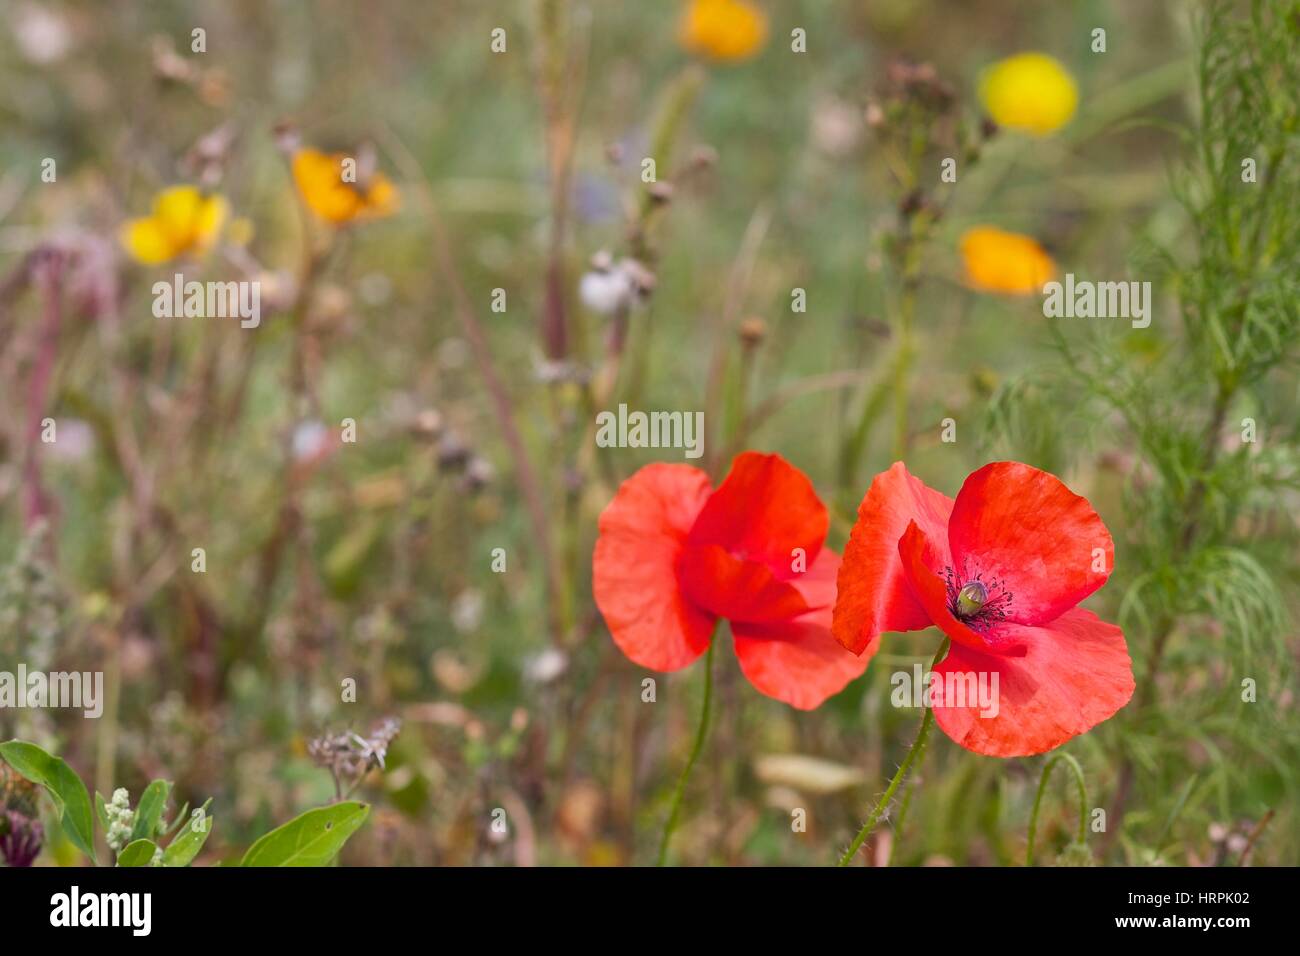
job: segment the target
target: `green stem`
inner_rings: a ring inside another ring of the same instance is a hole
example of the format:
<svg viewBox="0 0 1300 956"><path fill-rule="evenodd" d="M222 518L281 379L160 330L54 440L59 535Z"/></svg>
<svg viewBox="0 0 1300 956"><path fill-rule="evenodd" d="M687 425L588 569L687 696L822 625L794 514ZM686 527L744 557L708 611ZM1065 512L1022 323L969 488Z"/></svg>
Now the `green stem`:
<svg viewBox="0 0 1300 956"><path fill-rule="evenodd" d="M650 145L650 157L654 160L657 178L671 178L670 164L674 145L693 104L707 77L706 72L697 64L692 63L687 66L672 80L663 93L654 122ZM640 211L644 217L652 206L652 200L647 191L642 192Z"/></svg>
<svg viewBox="0 0 1300 956"><path fill-rule="evenodd" d="M678 823L685 789L693 769L703 749L709 725L712 693L712 667L716 637L711 639L705 659L705 675L704 698L700 720L690 755L676 786L669 814L663 832L658 853L657 866L666 866L668 850L672 835Z"/></svg>
<svg viewBox="0 0 1300 956"><path fill-rule="evenodd" d="M891 780L885 792L878 801L850 846L838 861L838 866L843 867L849 864L884 814L895 794L914 764L922 759L934 720L933 709L926 707L918 734L898 769ZM931 662L931 672L947 651L950 641L945 637Z"/></svg>
<svg viewBox="0 0 1300 956"><path fill-rule="evenodd" d="M1033 858L1038 817L1043 796L1051 773L1057 764L1063 762L1070 768L1078 789L1080 806L1078 842L1082 843L1086 840L1087 822L1087 798L1086 787L1082 770L1077 760L1070 754L1058 753L1046 762L1041 775L1029 823L1026 859L1026 866L1033 866Z"/></svg>
<svg viewBox="0 0 1300 956"><path fill-rule="evenodd" d="M671 167L673 148L707 75L699 65L692 63L673 79L663 93L652 129L649 158L655 163L655 181L671 182L675 172ZM657 202L651 188L642 188L629 232L629 249L636 258L651 262L655 257L653 234L657 223L662 217L664 205Z"/></svg>
<svg viewBox="0 0 1300 956"><path fill-rule="evenodd" d="M908 276L905 280L906 287L900 305L897 327L899 341L897 363L894 368L893 389L895 428L892 452L895 460L906 459L909 442L908 406L909 391L907 383L914 356L912 325L916 299L915 276Z"/></svg>

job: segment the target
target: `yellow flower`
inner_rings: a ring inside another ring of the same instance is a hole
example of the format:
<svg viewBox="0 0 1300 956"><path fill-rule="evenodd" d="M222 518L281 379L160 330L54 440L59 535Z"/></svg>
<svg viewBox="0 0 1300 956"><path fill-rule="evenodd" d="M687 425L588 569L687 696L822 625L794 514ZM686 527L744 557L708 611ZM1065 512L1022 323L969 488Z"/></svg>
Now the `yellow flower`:
<svg viewBox="0 0 1300 956"><path fill-rule="evenodd" d="M747 0L692 0L681 19L679 26L679 39L683 46L692 53L721 62L737 62L748 58L757 53L765 41L767 32L767 18L762 11Z"/></svg>
<svg viewBox="0 0 1300 956"><path fill-rule="evenodd" d="M980 96L989 115L999 125L1041 136L1049 135L1068 123L1075 113L1078 100L1076 84L1064 66L1052 57L1039 53L1021 53L998 62L983 73L980 84Z"/></svg>
<svg viewBox="0 0 1300 956"><path fill-rule="evenodd" d="M964 261L967 284L978 291L1023 295L1040 293L1043 285L1053 278L1056 267L1051 257L1033 237L1004 231L990 226L978 226L965 232L960 241L961 254Z"/></svg>
<svg viewBox="0 0 1300 956"><path fill-rule="evenodd" d="M219 195L204 195L198 188L191 186L173 186L162 191L154 198L152 215L131 220L123 225L120 236L123 246L134 259L145 264L159 264L186 254L204 255L215 241L228 214L228 203Z"/></svg>
<svg viewBox="0 0 1300 956"><path fill-rule="evenodd" d="M398 191L388 178L379 172L358 176L357 182L345 181L346 162L352 161L351 169L355 172L355 159L340 153L328 154L304 147L293 155L292 172L298 190L304 202L313 213L325 221L338 225L360 219L377 218L391 215L398 206Z"/></svg>

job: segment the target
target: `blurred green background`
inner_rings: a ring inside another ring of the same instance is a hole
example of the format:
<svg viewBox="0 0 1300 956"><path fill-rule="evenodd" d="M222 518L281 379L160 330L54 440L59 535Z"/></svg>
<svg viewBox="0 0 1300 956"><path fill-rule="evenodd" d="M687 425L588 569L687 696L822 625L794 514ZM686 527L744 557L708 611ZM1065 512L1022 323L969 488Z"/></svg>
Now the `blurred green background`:
<svg viewBox="0 0 1300 956"><path fill-rule="evenodd" d="M1084 766L1091 806L1110 809L1127 773L1124 815L1088 841L1097 862L1237 863L1296 863L1300 738L1294 679L1296 377L1292 351L1234 394L1219 428L1233 460L1202 489L1206 546L1236 542L1253 563L1218 567L1205 601L1173 545L1196 480L1148 461L1145 422L1195 465L1215 393L1185 325L1185 283L1173 263L1198 263L1197 33L1187 3L784 0L766 5L771 33L759 56L738 65L706 65L670 146L672 195L643 247L634 228L647 197L639 175L671 90L693 63L676 41L677 3L382 2L65 3L0 0L0 276L22 277L34 248L74 249L46 410L59 422L59 449L32 449L27 430L43 332L40 288L0 287L0 373L9 414L0 433L0 560L10 567L0 657L106 671L113 696L103 719L0 711L0 737L25 736L61 754L104 794L166 775L192 803L212 795L219 825L200 862L231 858L270 825L334 795L331 778L305 751L318 733L402 718L386 767L363 783L378 812L343 854L353 864L647 864L698 713L699 667L660 680L656 704L641 702L642 672L617 653L589 597L595 519L617 482L662 453L590 447L589 381L601 370L608 321L583 307L576 288L594 253L638 254L657 279L649 303L632 312L619 380L604 406L705 410L713 456L735 444L779 452L810 475L836 514L830 544L841 549L859 497L899 449L887 403L853 455L845 449L895 352L898 279L890 252L906 197L866 114L899 57L934 64L955 103L924 152L924 191L939 196L938 164L980 120L979 71L1016 51L1041 50L1061 59L1080 86L1079 114L1060 134L1039 140L1004 131L982 143L920 248L904 448L909 469L950 496L983 461L1011 456L1053 471L1096 506L1117 541L1117 571L1089 606L1124 625L1146 701L1066 746ZM930 659L938 633L889 638L863 679L807 715L757 695L723 653L714 735L692 783L674 854L692 863L828 863L847 842L911 741L920 714L888 706L889 673ZM979 758L939 735L909 790L903 830L877 833L864 858L875 863L1020 864L1041 761ZM197 181L194 145L217 129L230 136L208 171L253 235L208 257L201 276L263 280L263 326L152 318L149 285L177 270L127 262L115 235L166 184ZM1141 335L1122 322L1048 325L1037 299L980 294L963 285L957 238L976 223L1034 235L1067 273L1156 281L1155 322ZM288 315L305 243L325 234L304 224L273 128L288 121L309 145L346 151L368 141L403 195L400 214L340 234L298 325ZM540 544L464 314L472 312L530 460L553 540ZM1037 857L1051 863L1070 842L1078 809L1062 775L1046 792ZM557 277L570 339L563 357L546 348L547 273ZM357 420L358 443L286 459L344 418ZM1250 467L1230 424L1249 414L1261 422L1266 457ZM33 454L52 507L37 523L24 507ZM1133 414L1093 400L1098 382L1123 392ZM573 150L556 190L555 137ZM1147 670L1166 608L1168 650ZM1173 598L1152 612L1144 604L1151 581ZM1259 680L1259 702L1241 703L1240 678ZM1146 383L1159 399L1143 406L1125 386ZM500 839L488 826L497 807L513 824ZM808 809L807 833L790 831L794 807ZM807 53L789 51L793 28L807 30ZM357 679L357 702L340 701L340 681ZM57 182L40 181L43 158L57 159ZM735 332L744 320L761 342L741 346ZM807 312L790 311L794 287L807 290ZM206 572L189 570L194 547L206 549ZM957 442L940 442L943 419L956 420ZM1096 27L1108 31L1104 55L1089 48ZM507 572L492 573L493 548L505 548ZM1063 357L1064 346L1122 368ZM504 54L488 48L496 27L507 31ZM206 30L206 52L191 52L193 28Z"/></svg>

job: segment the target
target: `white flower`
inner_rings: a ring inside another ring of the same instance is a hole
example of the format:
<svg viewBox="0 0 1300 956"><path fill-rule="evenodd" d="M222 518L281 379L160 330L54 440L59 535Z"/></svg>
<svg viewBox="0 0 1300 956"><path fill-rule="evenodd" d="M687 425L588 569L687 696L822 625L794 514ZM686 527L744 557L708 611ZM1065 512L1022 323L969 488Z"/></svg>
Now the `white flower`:
<svg viewBox="0 0 1300 956"><path fill-rule="evenodd" d="M111 801L105 805L105 815L109 823L105 841L114 852L120 852L130 840L135 813L130 808L129 792L124 788L118 788L114 791Z"/></svg>
<svg viewBox="0 0 1300 956"><path fill-rule="evenodd" d="M593 270L586 273L581 278L579 288L579 296L584 305L593 312L600 315L611 315L628 308L633 300L635 289L629 275L621 269L614 268L606 271Z"/></svg>
<svg viewBox="0 0 1300 956"><path fill-rule="evenodd" d="M615 262L609 252L601 251L592 257L590 270L582 276L579 286L579 297L589 310L599 315L612 315L625 312L634 305L648 298L655 285L655 275L636 259L625 257Z"/></svg>

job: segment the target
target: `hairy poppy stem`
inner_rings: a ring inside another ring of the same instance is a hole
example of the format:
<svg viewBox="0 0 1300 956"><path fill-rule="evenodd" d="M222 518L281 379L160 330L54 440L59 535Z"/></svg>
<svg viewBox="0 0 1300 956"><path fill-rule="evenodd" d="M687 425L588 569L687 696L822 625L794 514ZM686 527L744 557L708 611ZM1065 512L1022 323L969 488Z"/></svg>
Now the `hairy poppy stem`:
<svg viewBox="0 0 1300 956"><path fill-rule="evenodd" d="M1029 822L1026 857L1026 866L1033 866L1035 839L1038 817L1041 803L1051 772L1058 763L1063 762L1070 768L1078 789L1080 806L1078 842L1083 843L1086 838L1088 801L1083 772L1077 760L1069 754L1058 753L1045 763L1040 779Z"/></svg>
<svg viewBox="0 0 1300 956"><path fill-rule="evenodd" d="M878 801L852 843L836 864L842 868L850 863L886 811L898 789L915 763L919 762L923 755L934 720L933 709L926 707L918 734L884 793ZM949 645L949 639L945 637L934 657L930 666L931 672L945 655Z"/></svg>
<svg viewBox="0 0 1300 956"><path fill-rule="evenodd" d="M672 835L678 823L684 791L695 764L701 754L709 726L712 691L712 673L714 650L716 643L716 636L711 640L705 659L705 675L704 698L700 720L690 755L677 784L669 814L663 832L658 853L657 866L666 866L668 849Z"/></svg>

